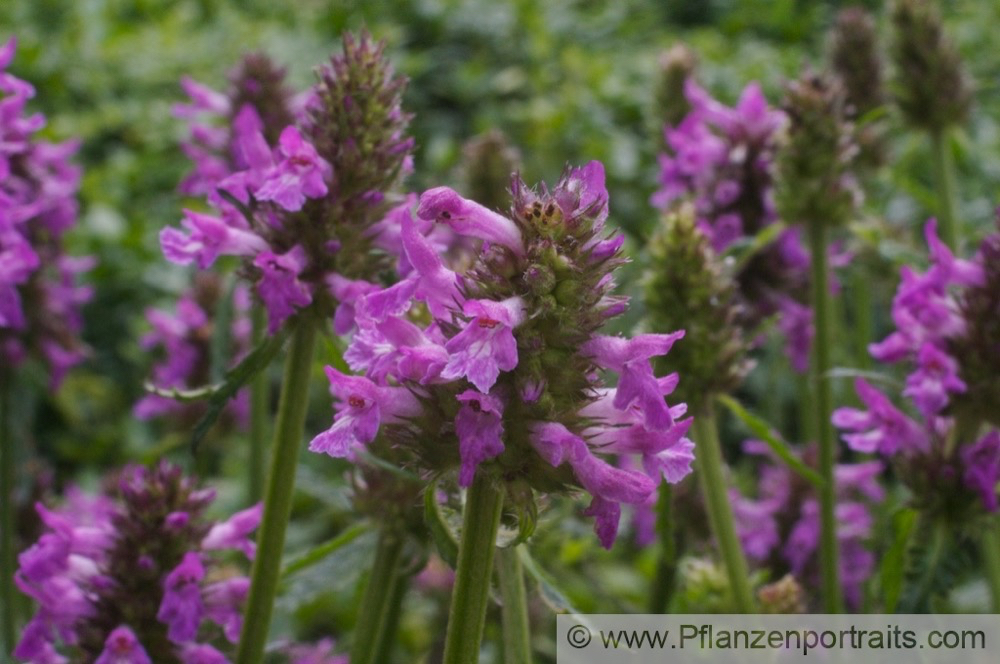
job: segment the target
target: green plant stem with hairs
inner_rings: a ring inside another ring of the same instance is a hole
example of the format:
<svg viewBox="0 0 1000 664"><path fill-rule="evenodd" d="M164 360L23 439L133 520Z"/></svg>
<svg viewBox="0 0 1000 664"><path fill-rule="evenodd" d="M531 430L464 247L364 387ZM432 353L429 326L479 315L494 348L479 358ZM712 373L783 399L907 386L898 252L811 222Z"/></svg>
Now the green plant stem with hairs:
<svg viewBox="0 0 1000 664"><path fill-rule="evenodd" d="M832 411L832 399L829 373L831 368L830 351L832 342L830 297L828 277L827 229L825 224L815 221L807 225L811 257L811 281L815 331L812 362L814 419L819 446L819 471L824 483L819 487L820 509L820 575L824 610L828 613L842 613L842 593L839 580L838 559L838 543L836 535L834 469L836 455L836 445L830 420Z"/></svg>
<svg viewBox="0 0 1000 664"><path fill-rule="evenodd" d="M718 435L713 404L709 402L694 414L693 430L696 447L696 469L708 512L712 531L719 548L727 573L733 598L739 612L747 614L757 612L750 583L747 564L737 535L726 484L725 463Z"/></svg>
<svg viewBox="0 0 1000 664"><path fill-rule="evenodd" d="M503 493L484 472L479 471L467 493L454 587L452 597L443 660L444 664L477 664L488 606L497 536L503 505Z"/></svg>
<svg viewBox="0 0 1000 664"><path fill-rule="evenodd" d="M281 569L281 561L287 525L290 515L300 443L303 437L317 330L316 323L304 314L293 332L286 362L273 441L270 469L265 495L263 517L257 540L258 547L252 571L251 584L237 656L236 664L258 664L262 662Z"/></svg>
<svg viewBox="0 0 1000 664"><path fill-rule="evenodd" d="M496 555L496 568L502 608L501 612L504 659L504 664L528 664L532 663L530 636L530 627L524 578L522 565L517 547L498 548Z"/></svg>
<svg viewBox="0 0 1000 664"><path fill-rule="evenodd" d="M267 426L270 414L269 385L269 378L266 367L255 376L250 385L250 408L249 451L247 483L248 502L255 503L262 499L264 490ZM264 338L266 331L266 311L262 305L255 303L252 310L252 346L257 347Z"/></svg>
<svg viewBox="0 0 1000 664"><path fill-rule="evenodd" d="M956 186L954 164L947 127L931 131L930 135L932 144L935 186L937 196L939 229L941 238L948 247L957 252L959 241L956 214Z"/></svg>
<svg viewBox="0 0 1000 664"><path fill-rule="evenodd" d="M393 603L397 598L396 589L402 581L399 567L402 556L404 542L401 533L387 524L380 531L373 565L369 574L359 611L358 622L354 632L350 657L350 661L355 664L376 664L380 654L383 650L382 645L393 638L390 627Z"/></svg>
<svg viewBox="0 0 1000 664"><path fill-rule="evenodd" d="M655 528L660 547L649 605L649 612L657 614L666 613L675 590L677 567L676 523L672 502L673 494L672 486L665 481L660 484L656 509L656 524Z"/></svg>
<svg viewBox="0 0 1000 664"><path fill-rule="evenodd" d="M13 580L15 571L15 507L14 494L15 480L14 447L11 418L11 379L8 371L0 369L0 575L0 617L2 621L3 653L10 653L16 645L17 623L16 599Z"/></svg>

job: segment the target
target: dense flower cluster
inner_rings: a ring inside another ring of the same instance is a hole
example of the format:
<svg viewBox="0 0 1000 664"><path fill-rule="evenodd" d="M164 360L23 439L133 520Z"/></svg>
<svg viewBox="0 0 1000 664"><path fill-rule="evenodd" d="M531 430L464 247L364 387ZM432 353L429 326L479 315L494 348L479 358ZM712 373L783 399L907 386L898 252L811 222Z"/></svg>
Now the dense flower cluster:
<svg viewBox="0 0 1000 664"><path fill-rule="evenodd" d="M408 213L402 216L402 246L413 271L395 286L363 296L357 304L359 330L344 357L361 376L348 376L328 367L331 391L339 403L332 428L313 439L310 450L349 458L381 434L394 445L411 449L420 466L438 472L458 467L458 484L469 487L476 475L548 494L582 486L593 498L586 514L597 517L596 529L603 546L610 547L616 537L621 505L645 503L660 481L676 482L690 472L694 446L685 436L691 421L683 404L669 407L664 399L677 385L678 375L655 377L649 360L667 353L684 332L640 335L631 339L599 334L600 327L626 309L626 299L612 295L614 270L623 263L621 234L605 234L608 200L602 164L595 162L568 170L553 189L532 190L515 177L510 217L496 213L442 186L422 193L417 214L420 219L484 241L475 263L461 275L448 267ZM637 455L644 471L621 470L609 461L612 455ZM532 491L507 491L512 502L533 502ZM619 375L617 388L604 387L601 369Z"/></svg>
<svg viewBox="0 0 1000 664"><path fill-rule="evenodd" d="M691 109L678 126L665 128L667 152L660 156L660 190L652 197L652 204L662 209L671 209L681 201L692 201L697 222L717 253L722 253L741 240L753 237L777 220L774 201L773 160L780 132L785 123L784 114L769 107L758 85L753 83L745 88L736 106L730 108L713 99L690 78L684 89ZM741 325L752 330L763 320L772 316L793 318L781 327L788 337L788 354L797 371L805 371L811 339L811 314L804 305L807 295L809 257L801 243L799 228L781 231L775 241L752 256L736 276L743 310Z"/></svg>
<svg viewBox="0 0 1000 664"><path fill-rule="evenodd" d="M173 262L207 268L221 255L235 255L244 258L243 273L267 309L271 333L302 308L316 306L323 312L337 310L335 328L342 334L353 327L351 303L360 294L381 288L376 281L398 253L398 230L391 212L399 202L393 194L400 178L410 169L412 140L403 134L410 118L399 108L405 79L394 75L382 51L365 33L358 40L348 34L344 39L344 52L319 71L319 83L306 95L300 113L274 101L287 99L276 74L244 76L228 97L188 81L187 88L194 102L191 112L205 110L231 118L230 125L216 131L196 125L188 150L199 162L184 188L191 193L207 192L213 214L186 210L182 228L165 228L160 237L165 256ZM296 115L295 121L274 133L274 123ZM265 88L276 91L266 99L246 93ZM229 158L218 157L218 150L230 152Z"/></svg>
<svg viewBox="0 0 1000 664"><path fill-rule="evenodd" d="M260 521L260 505L237 513L224 522L211 522L203 514L214 499L214 491L199 488L176 467L162 461L154 470L131 465L122 472L115 495L88 496L74 491L63 509L51 510L40 504L36 508L47 529L37 542L19 556L18 587L38 603L38 611L25 629L14 655L33 664L49 664L82 660L106 663L179 662L186 664L221 663L228 661L214 646L238 640L249 579L221 566L214 552L233 548L252 560L255 548L249 537Z"/></svg>
<svg viewBox="0 0 1000 664"><path fill-rule="evenodd" d="M936 506L964 507L970 496L980 495L984 509L997 511L996 485L1000 476L1000 437L990 405L996 403L995 378L987 369L985 382L979 380L982 364L995 365L996 350L1000 345L996 321L1000 272L995 261L1000 254L1000 233L987 237L978 256L971 260L958 259L938 237L933 219L925 229L932 264L923 274L904 266L902 279L893 302L892 316L898 330L882 341L869 347L876 360L889 363L906 362L913 366L901 394L910 401L920 418L915 419L895 406L889 398L863 379L856 380L857 393L867 409L841 408L834 413L833 424L847 432L843 438L853 450L896 458L903 470L902 475L920 499L939 501Z"/></svg>
<svg viewBox="0 0 1000 664"><path fill-rule="evenodd" d="M141 348L151 352L162 351L161 359L153 367L152 384L159 390L181 390L197 388L210 383L213 360L213 341L216 337L217 316L220 299L228 294L221 291L223 284L212 273L201 273L197 277L193 288L177 300L175 313L155 308L147 310L146 317L152 329L140 339ZM250 296L246 288L239 283L232 291L232 310L223 320L228 319L227 350L226 357L237 363L250 347L251 323L249 318ZM189 409L188 405L158 394L149 394L135 404L134 413L140 420L166 415L183 416ZM245 390L238 393L228 408L239 423L245 423L248 415L248 395Z"/></svg>
<svg viewBox="0 0 1000 664"><path fill-rule="evenodd" d="M82 360L86 351L78 337L82 327L80 308L90 297L91 291L76 284L77 275L91 266L90 260L67 256L63 251L62 237L75 223L77 212L76 194L81 172L68 161L77 149L77 142L54 144L39 140L33 135L46 124L42 114L25 115L25 107L36 91L30 84L6 72L14 56L16 42L12 39L0 48L0 366L16 366L34 353L49 366L52 384L57 386L68 369Z"/></svg>
<svg viewBox="0 0 1000 664"><path fill-rule="evenodd" d="M761 458L757 494L752 498L742 495L736 488L730 491L739 536L746 554L753 561L774 566L778 570L787 569L801 581L818 584L818 556L820 541L820 508L816 489L775 456L763 442L752 440L744 443L744 453ZM881 461L855 463L835 466L834 475L838 499L836 508L840 577L846 599L854 606L860 605L863 585L874 570L875 555L866 548L866 541L871 537L874 519L869 506L882 500L884 493L876 478L882 471ZM805 456L807 461L815 450L808 447Z"/></svg>

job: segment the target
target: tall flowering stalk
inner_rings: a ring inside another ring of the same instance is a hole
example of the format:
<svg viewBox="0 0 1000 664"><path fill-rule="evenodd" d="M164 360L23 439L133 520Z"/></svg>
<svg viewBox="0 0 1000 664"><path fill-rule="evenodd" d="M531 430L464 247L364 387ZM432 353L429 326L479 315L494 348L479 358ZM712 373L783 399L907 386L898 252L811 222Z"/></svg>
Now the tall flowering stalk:
<svg viewBox="0 0 1000 664"><path fill-rule="evenodd" d="M758 84L752 83L744 89L736 106L730 108L713 99L692 80L688 78L684 90L691 109L677 127L665 126L666 152L660 155L660 188L650 200L655 207L668 211L688 200L693 204L696 222L717 254L732 250L737 243L753 239L776 223L778 217L774 202L774 154L786 119L781 111L769 107ZM736 278L741 306L740 326L749 329L757 328L764 319L776 317L786 337L786 352L796 371L806 372L812 332L808 298L809 257L802 244L800 229L792 227L780 231L775 239L759 249L740 265Z"/></svg>
<svg viewBox="0 0 1000 664"><path fill-rule="evenodd" d="M592 497L585 514L595 517L596 534L606 548L615 542L622 503L639 504L649 499L661 481L676 482L690 472L693 445L685 436L691 424L683 405L669 407L663 399L676 387L678 376L655 377L649 359L666 354L683 333L641 335L630 339L599 334L606 321L625 311L625 299L613 295L613 271L623 263L621 235L604 231L609 206L602 165L595 162L567 171L555 187L532 190L516 177L512 185L513 205L504 216L441 186L422 193L416 219L404 214L401 241L412 272L396 286L360 297L356 307L359 328L344 358L365 376L347 376L328 366L331 390L338 401L333 426L313 439L310 450L360 461L367 450L387 446L406 453L409 467L438 475L457 471L457 485L467 490L444 661L450 664L477 662L483 630L498 527L504 515L518 523L523 537L531 533L537 512L536 496L581 490ZM456 233L483 241L474 264L460 274L445 265L426 234L426 224L449 227ZM620 470L608 456L639 456L643 471ZM601 368L619 374L617 389L603 386Z"/></svg>
<svg viewBox="0 0 1000 664"><path fill-rule="evenodd" d="M15 519L13 494L16 481L15 454L11 437L11 401L17 367L33 355L47 365L52 389L57 388L68 370L84 358L86 350L79 338L82 326L81 306L90 298L90 289L76 285L76 275L90 267L90 261L64 254L62 238L76 221L77 205L75 198L81 171L69 161L77 148L77 142L55 144L42 141L33 136L47 122L42 114L26 114L26 104L36 94L32 85L6 72L15 54L16 43L13 38L0 47L0 597L3 644L12 647L15 634L15 603L13 589Z"/></svg>
<svg viewBox="0 0 1000 664"><path fill-rule="evenodd" d="M971 93L968 78L958 53L944 31L940 15L929 0L896 0L891 15L895 33L892 55L896 69L896 102L908 122L931 137L935 181L938 197L938 212L943 240L953 251L958 249L959 236L956 225L955 178L950 139L952 129L967 119L971 103Z"/></svg>
<svg viewBox="0 0 1000 664"><path fill-rule="evenodd" d="M242 624L241 611L250 580L223 566L216 551L234 549L253 559L256 546L248 539L260 520L260 506L249 508L220 523L208 520L204 513L214 499L214 491L199 488L176 467L164 462L152 469L132 465L123 470L115 491L95 496L72 492L64 509L51 510L40 504L36 507L46 530L36 543L20 555L16 581L20 589L38 603L38 610L24 631L13 656L27 661L57 663L75 661L193 664L207 662L221 664L228 661L218 648L238 640Z"/></svg>
<svg viewBox="0 0 1000 664"><path fill-rule="evenodd" d="M865 409L841 408L833 413L833 424L845 431L844 440L856 451L880 454L891 459L900 477L913 493L913 503L922 516L913 533L909 581L898 608L903 612L926 611L933 596L947 587L947 567L957 556L947 548L953 535L992 536L991 526L975 527L979 519L998 510L997 484L1000 479L1000 427L997 416L997 351L1000 347L1000 334L996 313L1000 304L1000 232L987 236L973 260L958 259L939 238L934 220L924 228L932 264L923 274L904 266L891 314L898 330L869 348L875 360L888 363L905 362L910 369L902 394L914 415L899 408L886 395L861 378L855 386ZM996 556L995 549L983 555Z"/></svg>
<svg viewBox="0 0 1000 664"><path fill-rule="evenodd" d="M354 302L360 294L380 289L379 279L398 257L398 227L389 212L400 202L394 193L401 177L410 169L412 141L404 133L409 117L399 108L405 79L395 76L383 53L384 45L373 43L368 34L344 36L343 52L318 71L318 84L310 91L293 124L279 130L276 145L269 142L263 116L249 104L233 110L232 135L241 168L218 181L207 197L216 214L186 211L181 230L169 227L160 234L164 253L171 261L207 268L222 254L242 257L241 275L250 282L267 312L267 332L273 335L287 330L292 335L278 409L260 538L261 555L255 562L246 616L248 626L238 652L238 663L261 661L275 596L285 532L291 505L298 448L303 432L318 322L332 316L336 333L343 334L354 328ZM206 105L221 101L203 90Z"/></svg>
<svg viewBox="0 0 1000 664"><path fill-rule="evenodd" d="M815 332L812 367L815 420L819 443L818 467L823 483L820 492L820 565L824 606L827 612L834 613L841 611L841 587L838 577L838 543L836 533L836 488L834 474L836 447L829 421L832 402L828 373L831 367L832 329L828 275L828 232L846 222L859 195L849 169L856 152L851 140L852 132L844 117L844 95L837 82L821 76L807 74L788 86L784 108L790 120L787 138L779 154L777 202L780 215L789 222L803 224L808 235L811 261L811 287Z"/></svg>
<svg viewBox="0 0 1000 664"><path fill-rule="evenodd" d="M684 324L687 334L685 342L667 357L658 359L657 367L676 369L683 378L677 389L676 396L690 405L695 419L695 442L698 448L699 479L713 534L720 549L736 607L742 612L753 612L755 608L745 557L738 540L726 484L727 471L714 422L714 403L716 395L729 393L739 385L750 367L747 355L749 345L739 324L742 314L737 285L711 247L708 237L695 222L693 208L689 204L666 217L664 226L651 243L651 259L645 289L648 324L653 330L668 329ZM657 580L654 596L660 598L651 608L658 613L666 610L677 562L663 558ZM673 531L660 531L663 553L672 551ZM669 494L664 494L657 508L662 514L672 508Z"/></svg>

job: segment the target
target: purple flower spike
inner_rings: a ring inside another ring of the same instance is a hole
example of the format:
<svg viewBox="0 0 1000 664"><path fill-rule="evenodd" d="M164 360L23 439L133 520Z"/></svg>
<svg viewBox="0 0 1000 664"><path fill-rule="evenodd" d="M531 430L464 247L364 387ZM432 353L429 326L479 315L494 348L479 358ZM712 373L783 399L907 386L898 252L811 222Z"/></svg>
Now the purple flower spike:
<svg viewBox="0 0 1000 664"><path fill-rule="evenodd" d="M111 632L105 643L105 648L97 659L94 664L151 664L151 660L145 650L129 627L122 625Z"/></svg>
<svg viewBox="0 0 1000 664"><path fill-rule="evenodd" d="M444 223L460 234L482 239L488 242L505 246L519 256L525 253L521 231L513 221L474 202L463 198L453 190L447 187L438 187L426 191L421 195L417 214L422 219Z"/></svg>
<svg viewBox="0 0 1000 664"><path fill-rule="evenodd" d="M459 402L463 404L456 417L455 426L459 442L459 451L461 459L461 468L459 474L459 485L463 487L470 486L479 463L497 456L504 451L504 445L502 441L503 427L502 421L503 403L494 396L480 393L474 390L467 390L456 396Z"/></svg>
<svg viewBox="0 0 1000 664"><path fill-rule="evenodd" d="M254 194L258 199L273 201L288 211L299 211L307 198L318 198L325 195L328 190L325 180L332 176L332 168L301 135L295 127L290 126L284 129L280 137L280 145L279 149L282 159L276 166L265 175L264 181Z"/></svg>
<svg viewBox="0 0 1000 664"><path fill-rule="evenodd" d="M177 567L168 574L164 582L164 595L156 618L168 626L168 638L175 643L183 643L195 639L204 611L204 606L201 595L200 583L204 577L205 570L198 553L188 552Z"/></svg>
<svg viewBox="0 0 1000 664"><path fill-rule="evenodd" d="M402 244L406 255L418 278L414 296L418 299L426 301L433 315L444 318L449 308L465 301L459 290L460 278L456 273L445 267L439 252L424 236L417 232L412 218L408 211L402 221Z"/></svg>
<svg viewBox="0 0 1000 664"><path fill-rule="evenodd" d="M417 399L407 388L395 387L380 387L367 378L346 375L328 366L326 371L330 384L330 393L342 403L331 428L315 437L309 445L310 451L323 453L340 458L350 457L354 448L373 441L382 422L392 422L400 418L416 415L421 409Z"/></svg>
<svg viewBox="0 0 1000 664"><path fill-rule="evenodd" d="M832 422L836 427L857 433L845 434L843 438L851 448L859 452L868 453L878 452L889 456L898 452L909 453L927 451L930 446L930 440L926 431L894 406L888 398L860 377L855 383L856 390L860 399L868 407L867 411L844 407L835 410L832 416Z"/></svg>
<svg viewBox="0 0 1000 664"><path fill-rule="evenodd" d="M195 261L201 270L210 267L220 255L252 256L270 249L267 243L256 234L229 226L220 218L185 209L185 217L181 223L188 230L188 234L171 227L163 229L160 234L161 247L166 258L172 262L182 265L187 265Z"/></svg>
<svg viewBox="0 0 1000 664"><path fill-rule="evenodd" d="M304 249L298 245L284 254L278 254L268 251L258 254L253 263L263 273L257 289L268 311L268 330L273 334L285 320L295 313L296 309L308 306L312 301L312 296L307 286L297 278L306 265L306 255Z"/></svg>
<svg viewBox="0 0 1000 664"><path fill-rule="evenodd" d="M499 302L488 300L471 300L465 303L462 311L472 318L461 332L447 342L444 346L451 356L441 375L444 379L452 380L464 376L483 393L488 393L495 383L501 371L511 371L517 366L518 358L516 341L513 334L514 329L523 322L525 317L524 303L518 296Z"/></svg>
<svg viewBox="0 0 1000 664"><path fill-rule="evenodd" d="M236 513L226 521L215 524L202 541L202 548L209 550L232 549L241 551L252 561L255 555L256 545L249 538L250 533L256 530L262 517L263 503L258 504Z"/></svg>
<svg viewBox="0 0 1000 664"><path fill-rule="evenodd" d="M649 361L650 358L667 354L675 342L684 337L684 330L668 334L643 334L630 339L608 336L596 336L585 344L582 350L585 354L590 355L599 366L619 373L620 380L613 405L621 411L636 405L643 410L647 427L657 430L665 430L673 425L673 420Z"/></svg>

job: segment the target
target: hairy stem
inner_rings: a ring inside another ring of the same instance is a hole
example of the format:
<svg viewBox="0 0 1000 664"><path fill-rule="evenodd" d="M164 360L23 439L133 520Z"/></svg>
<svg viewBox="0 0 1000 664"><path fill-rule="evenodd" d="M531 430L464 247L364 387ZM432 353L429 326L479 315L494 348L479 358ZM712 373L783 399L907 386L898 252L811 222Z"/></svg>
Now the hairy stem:
<svg viewBox="0 0 1000 664"><path fill-rule="evenodd" d="M264 491L266 442L267 428L269 417L269 385L266 367L252 381L250 387L250 409L249 450L247 488L249 502L255 503L261 500ZM266 332L266 311L262 305L255 303L252 312L253 339L252 347L256 347L263 339Z"/></svg>
<svg viewBox="0 0 1000 664"><path fill-rule="evenodd" d="M696 447L696 464L705 503L708 509L711 529L720 550L730 583L732 594L740 613L754 613L756 609L750 584L747 564L737 535L726 484L725 466L716 425L713 405L709 403L695 414L693 424Z"/></svg>
<svg viewBox="0 0 1000 664"><path fill-rule="evenodd" d="M383 526L380 532L373 565L371 569L359 611L358 623L355 629L351 651L350 661L354 664L375 664L378 660L381 645L394 637L388 630L392 609L392 604L397 599L395 590L402 581L399 568L403 546L403 540L400 534L388 526Z"/></svg>
<svg viewBox="0 0 1000 664"><path fill-rule="evenodd" d="M503 496L500 490L485 473L479 472L468 491L463 517L463 525L458 556L458 563L449 616L443 664L477 664L488 605L496 538L503 506Z"/></svg>
<svg viewBox="0 0 1000 664"><path fill-rule="evenodd" d="M650 613L662 614L667 611L675 589L677 565L676 524L672 501L673 490L669 483L664 481L660 484L656 510L656 532L660 547L653 586L649 604Z"/></svg>
<svg viewBox="0 0 1000 664"><path fill-rule="evenodd" d="M838 543L836 535L834 469L836 454L836 445L831 424L832 400L829 373L831 367L830 350L832 346L826 227L823 223L815 221L807 225L811 254L811 280L815 330L812 367L814 386L813 394L816 432L819 443L819 470L823 483L819 490L821 531L820 536L820 563L821 585L824 609L828 613L842 613L841 587L838 576Z"/></svg>
<svg viewBox="0 0 1000 664"><path fill-rule="evenodd" d="M290 514L300 442L303 436L316 334L316 325L310 320L302 320L294 330L287 357L272 448L270 471L265 496L263 517L258 536L258 547L253 567L251 584L236 662L240 664L259 664L263 659L279 577L286 529Z"/></svg>
<svg viewBox="0 0 1000 664"><path fill-rule="evenodd" d="M532 660L531 652L529 620L523 570L517 547L499 548L496 553L496 565L502 608L502 624L504 664L531 664Z"/></svg>
<svg viewBox="0 0 1000 664"><path fill-rule="evenodd" d="M958 236L956 224L956 200L955 196L956 188L954 166L947 128L931 131L935 184L937 198L939 229L942 240L955 252L958 248Z"/></svg>
<svg viewBox="0 0 1000 664"><path fill-rule="evenodd" d="M1000 531L999 526L995 518L991 518L988 524L983 530L980 545L980 553L990 591L993 613L1000 613Z"/></svg>

